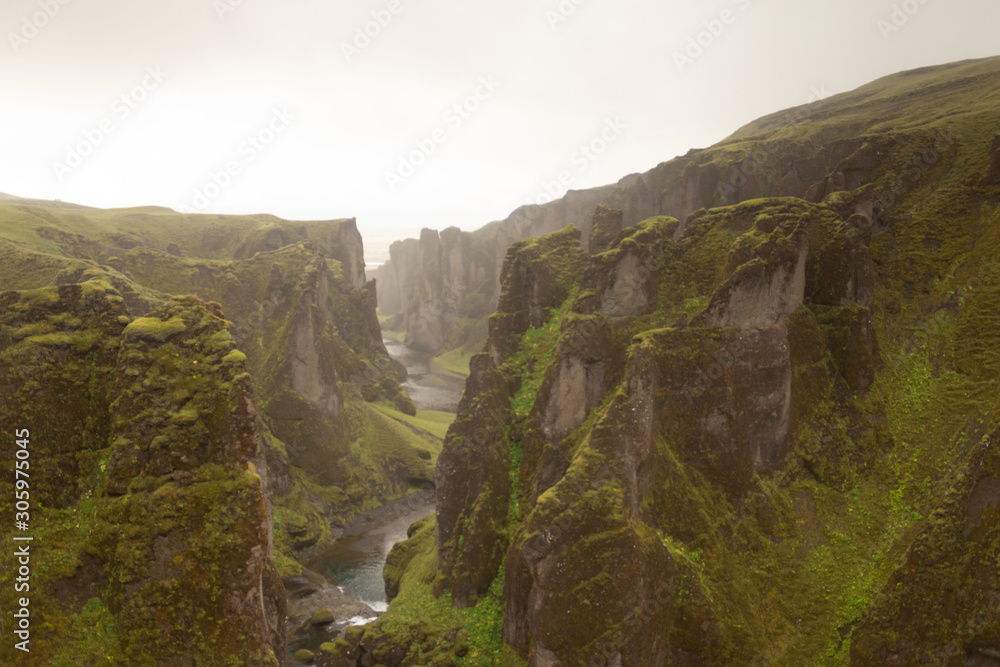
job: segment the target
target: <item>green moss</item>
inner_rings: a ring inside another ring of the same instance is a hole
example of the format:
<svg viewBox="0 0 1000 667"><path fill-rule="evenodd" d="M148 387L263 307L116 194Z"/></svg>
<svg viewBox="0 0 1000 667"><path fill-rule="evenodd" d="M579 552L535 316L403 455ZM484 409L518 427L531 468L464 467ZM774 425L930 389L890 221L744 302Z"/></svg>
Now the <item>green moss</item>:
<svg viewBox="0 0 1000 667"><path fill-rule="evenodd" d="M77 667L81 665L127 665L118 643L118 630L114 617L99 598L90 598L83 607L81 611L69 620L69 626L58 650L46 663L54 667Z"/></svg>
<svg viewBox="0 0 1000 667"><path fill-rule="evenodd" d="M221 359L223 363L232 364L241 364L247 361L247 357L245 354L238 350L234 350Z"/></svg>
<svg viewBox="0 0 1000 667"><path fill-rule="evenodd" d="M374 407L393 419L407 424L442 441L455 417L454 413L435 411L417 411L415 415L408 415L385 403L375 403ZM440 450L439 446L435 449Z"/></svg>
<svg viewBox="0 0 1000 667"><path fill-rule="evenodd" d="M306 664L307 663L312 663L315 657L314 652L306 649L301 649L294 654L294 660L300 663Z"/></svg>
<svg viewBox="0 0 1000 667"><path fill-rule="evenodd" d="M467 377L469 373L469 363L473 354L460 348L447 351L435 357L433 361L436 367L459 377Z"/></svg>
<svg viewBox="0 0 1000 667"><path fill-rule="evenodd" d="M154 342L163 342L172 336L185 331L186 325L182 317L176 316L167 320L150 317L140 318L133 321L126 327L125 333L126 337Z"/></svg>

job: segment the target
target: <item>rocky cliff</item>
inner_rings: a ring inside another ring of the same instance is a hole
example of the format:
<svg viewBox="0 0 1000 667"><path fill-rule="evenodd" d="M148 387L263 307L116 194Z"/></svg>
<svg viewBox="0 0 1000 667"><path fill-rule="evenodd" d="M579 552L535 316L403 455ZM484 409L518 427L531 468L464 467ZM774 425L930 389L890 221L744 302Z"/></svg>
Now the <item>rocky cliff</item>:
<svg viewBox="0 0 1000 667"><path fill-rule="evenodd" d="M100 522L103 541L65 552L67 574L88 583L84 591L52 604L53 621L39 637L55 648L99 614L109 651L134 664L269 664L284 664L283 611L277 611L281 580L301 573L300 556L334 538L342 525L365 510L431 482L440 439L404 422L416 409L398 382L405 370L387 356L377 316L374 284L364 282L363 245L353 220L301 223L269 217L183 216L161 208L106 210L10 198L0 203L0 278L12 291L0 309L0 317L14 318L3 334L5 383L0 386L3 405L17 405L22 392L44 392L52 401L10 416L53 433L36 460L54 490L41 503L68 512L91 511L87 521ZM13 379L41 364L30 354L75 360L64 371L21 383ZM97 329L90 302L71 295L98 291L115 307ZM74 643L55 664L79 664L81 647ZM62 382L73 397L61 417L56 401ZM163 617L176 605L177 626L166 633ZM207 583L196 580L199 567L212 573ZM217 500L215 493L231 498L232 508Z"/></svg>
<svg viewBox="0 0 1000 667"><path fill-rule="evenodd" d="M597 231L585 245L574 228L511 246L502 265L502 295L437 467L438 503L434 533L423 525L400 551L410 563L393 577L400 593L382 620L339 641L322 660L333 665L492 664L554 666L992 664L1000 653L995 522L1000 506L991 448L1000 419L996 409L1000 314L1000 193L993 178L1000 110L1000 58L902 73L841 96L754 122L721 144L625 180L598 208L576 221Z"/></svg>
<svg viewBox="0 0 1000 667"><path fill-rule="evenodd" d="M545 204L521 207L504 220L492 223L474 232L463 232L454 227L440 232L424 229L419 240L410 239L395 243L390 249L390 260L376 271L380 309L383 314L401 316L400 328L405 329L407 345L433 353L456 347L481 344L481 329L472 325L494 311L500 294L502 263L507 250L514 242L556 231L571 223L583 228L584 235L589 232L591 215L595 207L615 189L611 186L587 191L572 191L559 200Z"/></svg>
<svg viewBox="0 0 1000 667"><path fill-rule="evenodd" d="M690 216L702 209L730 205L761 197L794 197L817 203L835 192L856 190L871 182L889 154L905 162L890 166L895 178L870 194L867 213L878 225L885 205L913 186L915 180L948 153L957 139L943 127L924 126L924 134L872 131L868 114L875 105L892 106L882 95L888 92L884 80L853 92L774 114L744 127L727 140L708 149L694 150L640 174L632 174L613 185L567 193L562 199L547 204L521 207L503 221L491 223L474 232L461 234L462 241L449 248L452 263L476 266L476 275L458 279L427 259L438 255L437 246L424 240L435 235L425 230L419 242L412 240L399 243L400 251L377 272L383 314L402 314L409 341L435 353L465 342L469 334L460 327L463 319L481 317L479 310L471 311L462 307L467 295L476 294L475 302L486 301L492 310L500 295L500 272L503 255L511 243L573 224L582 230L585 248L597 253L617 231L653 216L671 216L682 222L676 232L682 232ZM989 184L998 172L995 163L983 178ZM982 67L980 73L958 74L959 78L989 75ZM943 91L950 83L935 84ZM900 104L907 93L901 88Z"/></svg>
<svg viewBox="0 0 1000 667"><path fill-rule="evenodd" d="M31 659L37 664L284 664L284 591L273 562L273 503L263 438L244 355L235 346L219 307L191 297L170 302L134 320L119 293L106 282L91 282L0 295L0 387L4 388L0 419L5 433L30 433L26 471L30 486L30 588L23 588L32 617ZM9 549L2 570L4 610L14 610L14 579L19 570ZM13 514L14 474L1 481L6 514ZM0 651L5 664L19 664L23 656L7 641Z"/></svg>

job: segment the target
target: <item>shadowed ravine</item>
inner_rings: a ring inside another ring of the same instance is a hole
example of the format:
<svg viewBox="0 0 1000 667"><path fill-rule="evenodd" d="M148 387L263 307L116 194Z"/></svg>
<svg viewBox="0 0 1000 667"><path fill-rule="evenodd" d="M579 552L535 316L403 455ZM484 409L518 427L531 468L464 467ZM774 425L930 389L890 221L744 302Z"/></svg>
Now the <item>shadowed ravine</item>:
<svg viewBox="0 0 1000 667"><path fill-rule="evenodd" d="M331 577L345 594L380 615L388 608L383 573L387 556L394 545L406 539L408 526L434 512L436 499L431 489L396 500L363 515L345 527L341 536L334 544L320 552L310 564L310 569ZM433 372L430 356L408 348L395 341L385 340L390 356L407 366L408 376L401 385L409 394L418 410L456 411L464 384L455 378ZM340 617L337 622L319 631L292 639L288 645L288 657L291 663L293 654L301 648L317 652L321 644L339 636L348 626L365 624L374 620L368 610L351 618Z"/></svg>
<svg viewBox="0 0 1000 667"><path fill-rule="evenodd" d="M348 528L340 539L322 555L315 565L316 569L329 575L341 586L358 596L360 600L378 612L386 611L387 603L382 573L388 553L396 543L406 539L409 525L434 512L434 495L428 493L416 495L381 508ZM456 411L462 388L460 381L432 372L430 356L411 349L395 341L385 340L390 356L407 366L408 376L402 385L410 395L418 410Z"/></svg>

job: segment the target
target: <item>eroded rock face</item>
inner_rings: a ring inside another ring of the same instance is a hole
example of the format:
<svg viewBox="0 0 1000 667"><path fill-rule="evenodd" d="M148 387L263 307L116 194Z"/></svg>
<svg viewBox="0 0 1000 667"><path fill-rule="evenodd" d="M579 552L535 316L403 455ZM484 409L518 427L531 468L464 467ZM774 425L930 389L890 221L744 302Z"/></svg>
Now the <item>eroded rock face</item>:
<svg viewBox="0 0 1000 667"><path fill-rule="evenodd" d="M469 236L456 228L448 228L441 232L428 229L422 230L419 244L421 265L416 284L416 296L408 305L406 344L410 347L430 352L438 352L447 340L453 323L461 316L481 316L487 314L494 291L484 290L493 274L492 260L481 251L475 248ZM471 297L478 291L482 299L476 300Z"/></svg>
<svg viewBox="0 0 1000 667"><path fill-rule="evenodd" d="M412 293L412 287L417 284L420 278L420 243L417 238L394 242L390 247L390 259L376 270L375 274L378 290L378 303L383 315L401 315L407 310Z"/></svg>
<svg viewBox="0 0 1000 667"><path fill-rule="evenodd" d="M708 308L691 322L695 326L716 326L749 328L769 326L777 323L781 316L793 313L804 302L806 283L806 262L809 251L809 239L803 227L797 227L785 237L767 241L755 250L753 258L738 267L730 278L716 291Z"/></svg>
<svg viewBox="0 0 1000 667"><path fill-rule="evenodd" d="M38 265L46 270L24 272L16 284L31 287L84 283L90 279L105 280L119 292L132 317L149 314L170 294L196 294L205 301L221 304L232 338L244 354L258 402L277 496L295 507L296 520L287 522L281 543L303 548L331 536L331 524L348 520L374 497L385 498L405 492L412 480L430 481L433 467L419 457L424 448L405 442L387 443L388 455L362 462L370 450L350 447L371 427L372 410L361 401L389 401L405 412L416 411L400 384L401 367L390 359L384 347L375 302L375 286L362 283L363 251L354 220L293 222L267 216L182 216L167 210L140 210L119 214L65 205L52 209L31 201L24 208L38 212L49 221L39 232L40 238L58 246L58 252L24 257L25 266ZM324 491L325 500L305 492L294 468L307 468ZM69 233L81 219L96 223L80 227L84 234ZM0 238L0 254L7 258L12 246ZM131 219L149 220L132 227Z"/></svg>
<svg viewBox="0 0 1000 667"><path fill-rule="evenodd" d="M615 185L581 191L570 191L564 198L539 206L525 206L516 210L507 218L476 232L460 232L454 228L441 231L423 230L419 241L411 239L392 245L390 259L377 273L380 305L384 314L404 313L408 345L436 353L449 339L457 317L483 318L492 312L502 291L502 267L508 248L516 242L554 232L572 224L588 235L590 220L596 206L614 192Z"/></svg>
<svg viewBox="0 0 1000 667"><path fill-rule="evenodd" d="M816 275L810 294L811 299L820 305L843 306L855 303L864 307L868 307L875 285L875 275L870 251L871 235L871 218L856 213L842 226L841 233L830 235L826 243L818 252Z"/></svg>
<svg viewBox="0 0 1000 667"><path fill-rule="evenodd" d="M506 434L509 418L509 389L489 355L482 354L473 358L458 417L448 432L435 474L437 495L435 540L441 577L436 585L436 593L451 590L455 604L461 608L470 606L487 591L503 557L510 487L509 483L510 447Z"/></svg>
<svg viewBox="0 0 1000 667"><path fill-rule="evenodd" d="M529 237L542 235L571 224L581 228L591 254L606 250L615 230L632 226L653 216L669 216L679 219L676 235L682 234L691 215L703 209L737 204L767 196L794 197L821 203L832 195L861 188L882 166L883 156L897 149L891 138L881 137L867 141L858 139L854 131L841 128L819 147L780 140L748 141L745 152L750 156L735 159L724 145L692 152L663 163L644 173L629 175L613 185L568 193L561 199L542 206L525 206L513 212L506 220L488 225L467 236L472 252L483 252L493 257L486 265L487 282L494 282L482 292L491 304L502 292L502 265L505 252L513 244ZM414 279L412 259L404 259L401 252L399 261L394 256L379 275L380 302L385 313L387 305L401 302L400 311L408 308L407 329L411 333L413 321L425 328L429 319L436 321L426 336L410 333L412 339L434 344L447 339L451 324L439 314L449 309L436 296L446 286L434 271ZM438 287L414 294L411 286L425 279ZM466 292L478 291L484 286L476 281L465 283ZM764 122L765 129L775 129Z"/></svg>
<svg viewBox="0 0 1000 667"><path fill-rule="evenodd" d="M539 328L549 319L548 309L557 307L570 297L586 265L586 255L580 245L580 231L571 226L563 230L516 244L509 250L502 274L504 292L494 315L490 317L487 350L498 367L517 349L521 335L530 327Z"/></svg>
<svg viewBox="0 0 1000 667"><path fill-rule="evenodd" d="M349 285L354 289L363 289L367 281L365 271L363 239L357 228L356 219L351 219L343 222L337 226L336 237L330 245L330 255L341 262Z"/></svg>
<svg viewBox="0 0 1000 667"><path fill-rule="evenodd" d="M575 476L562 482L547 494L527 524L524 541L515 542L506 560L504 639L529 659L529 665L626 665L667 664L675 654L663 629L672 623L672 609L678 594L676 583L678 565L655 535L631 524L620 509L623 502L620 489L610 478L606 484L592 484Z"/></svg>
<svg viewBox="0 0 1000 667"><path fill-rule="evenodd" d="M668 259L672 244L671 239L679 224L675 218L652 218L636 226L623 231L611 242L609 250L592 260L581 285L581 292L574 307L577 312L593 312L596 307L605 315L612 318L629 317L650 313L656 304L658 289L657 282L660 270ZM596 292L596 299L590 292Z"/></svg>
<svg viewBox="0 0 1000 667"><path fill-rule="evenodd" d="M221 651L265 664L280 664L284 649L284 591L273 565L271 489L253 393L243 360L227 333L221 310L204 307L196 297L172 301L126 327L112 406L112 448L108 468L108 491L131 491L110 508L138 552L147 551L147 561L124 558L121 541L108 562L112 577L109 606L119 617L119 626L134 637L159 636L148 645L131 649L138 655L151 654L163 659L198 661ZM141 336L142 331L177 321L185 326L161 339ZM173 620L167 627L158 618L162 610L172 610ZM197 647L183 640L194 633L204 637ZM203 352L197 356L177 354L194 346ZM150 394L171 399L150 401ZM135 534L137 529L148 532L148 537ZM177 525L171 518L184 517Z"/></svg>
<svg viewBox="0 0 1000 667"><path fill-rule="evenodd" d="M299 394L311 407L316 409L325 417L336 419L344 403L337 384L334 359L320 359L324 352L329 355L334 353L330 347L322 345L324 330L333 324L333 316L329 305L330 293L330 283L325 263L316 263L315 272L301 296L298 306L298 311L293 321L294 331L293 348L290 355L291 389Z"/></svg>
<svg viewBox="0 0 1000 667"><path fill-rule="evenodd" d="M506 560L504 638L534 665L602 665L697 664L693 656L712 645L710 613L705 595L683 575L689 565L676 560L643 517L642 501L655 482L658 455L653 441L658 419L655 398L661 392L648 355L640 352L630 362L624 385L575 458L573 467L539 496L523 526L512 541ZM662 629L686 624L679 616L678 599L685 599L695 626L680 643Z"/></svg>
<svg viewBox="0 0 1000 667"><path fill-rule="evenodd" d="M535 403L540 407L529 417L523 437L522 479L528 480L526 499L532 502L565 475L570 463L572 444L563 440L583 424L590 411L601 403L609 387L618 382L625 359L616 353L612 327L607 319L599 315L573 317L564 321L561 336L551 363L539 388Z"/></svg>
<svg viewBox="0 0 1000 667"><path fill-rule="evenodd" d="M596 254L610 249L614 240L623 229L623 212L619 209L612 209L598 203L591 222L588 248L589 254Z"/></svg>
<svg viewBox="0 0 1000 667"><path fill-rule="evenodd" d="M871 311L856 304L850 304L844 307L821 313L821 320L826 326L831 354L841 375L853 390L862 392L868 389L874 381L875 374L881 363L878 343L872 322Z"/></svg>
<svg viewBox="0 0 1000 667"><path fill-rule="evenodd" d="M783 460L789 444L792 403L791 363L787 327L783 322L771 327L712 332L701 330L662 333L645 339L650 357L643 367L657 370L657 382L664 389L656 410L663 437L688 465L692 465L729 493L739 495L748 488L753 474L775 469Z"/></svg>
<svg viewBox="0 0 1000 667"><path fill-rule="evenodd" d="M206 304L195 297L177 298L135 320L130 317L121 298L107 283L92 282L0 296L0 324L6 332L12 323L26 335L0 353L18 361L18 371L4 364L0 385L5 395L0 421L30 425L36 436L35 461L50 461L63 489L50 495L39 483L38 509L63 505L87 540L63 543L59 556L79 563L73 569L34 580L42 613L69 619L83 608L101 610L114 625L96 640L102 653L131 664L193 664L213 662L222 654L247 664L283 665L285 594L273 564L271 491L259 418L243 354L236 349L218 304ZM91 658L74 654L65 632L74 632L69 622L48 631L38 655L43 660L59 649L62 658L84 662ZM35 372L35 381L70 370L76 378L47 399L45 386L9 382L11 373ZM49 441L52 413L70 415L89 406L102 413L75 421L63 440ZM39 518L56 525L62 518L54 513ZM38 561L42 573L50 567Z"/></svg>
<svg viewBox="0 0 1000 667"><path fill-rule="evenodd" d="M715 652L719 635L708 592L682 574L690 562L676 557L655 534L665 525L686 523L675 493L683 484L675 475L695 475L736 504L748 495L758 479L782 468L792 451L803 416L813 410L828 386L842 381L859 390L869 385L878 355L868 309L854 301L866 295L853 271L824 271L826 257L854 258L856 268L869 261L864 236L851 246L848 225L822 209L774 201L702 216L689 233L673 241L678 221L655 218L621 234L611 250L592 258L574 305L574 313L563 321L561 337L524 430L521 486L535 489L520 499L531 506L506 555L504 638L534 665L726 664ZM725 275L706 308L685 327L650 330L626 342L626 359L616 330L660 304L657 286L667 276L689 281ZM613 297L617 279L637 258L651 259L643 285L628 302L640 306L622 313ZM837 294L846 305L823 306L821 322L803 305L814 294ZM842 379L835 379L825 365L827 349L833 350ZM686 267L694 258L714 262L687 278ZM576 430L606 401L592 428L582 433ZM644 614L634 619L635 609L624 600L642 600ZM726 249L721 257L710 255L712 244ZM810 253L812 236L823 252Z"/></svg>
<svg viewBox="0 0 1000 667"><path fill-rule="evenodd" d="M582 423L590 409L598 404L605 391L605 364L600 360L587 362L578 357L572 356L560 361L544 410L542 421L542 429L547 439L557 442Z"/></svg>
<svg viewBox="0 0 1000 667"><path fill-rule="evenodd" d="M642 212L682 213L654 265L657 291L616 288L616 276L638 271L623 239L592 258L570 312L552 312L559 326L532 333L529 282L513 282L511 305L496 321L489 349L514 398L508 434L514 454L523 446L521 465L506 472L513 482L504 575L504 638L528 664L606 666L807 664L850 657L854 664L992 664L1000 653L995 525L1000 514L1000 473L992 461L998 357L993 351L1000 291L996 284L996 249L984 242L998 234L992 190L982 187L983 144L947 147L935 108L968 86L976 112L947 119L970 136L980 136L996 106L977 99L996 94L999 59L912 72L891 80L893 87L916 81L903 106L879 84L840 98L776 114L750 125L714 149L695 152L629 179L605 206L622 211L624 225ZM915 127L884 132L886 117L904 116L919 107ZM882 112L859 134L859 101ZM875 379L880 362L878 330L895 369ZM418 664L420 657L385 652L387 665ZM646 301L628 311L618 293ZM416 628L406 644L424 650ZM720 208L752 196L783 194ZM434 658L448 662L450 647ZM467 529L456 522L452 538Z"/></svg>

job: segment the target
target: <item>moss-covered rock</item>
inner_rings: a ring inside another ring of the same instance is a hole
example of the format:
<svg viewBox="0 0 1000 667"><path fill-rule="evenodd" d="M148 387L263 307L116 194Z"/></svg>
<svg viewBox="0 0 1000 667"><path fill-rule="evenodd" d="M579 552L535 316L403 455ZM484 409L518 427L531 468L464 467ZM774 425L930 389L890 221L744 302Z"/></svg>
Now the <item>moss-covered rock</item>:
<svg viewBox="0 0 1000 667"><path fill-rule="evenodd" d="M301 649L296 651L294 655L294 660L300 663L305 664L311 664L314 660L315 656L315 652L305 649Z"/></svg>
<svg viewBox="0 0 1000 667"><path fill-rule="evenodd" d="M449 429L443 450L438 460L435 481L437 496L436 546L441 577L436 586L437 593L450 590L455 603L461 607L469 606L487 591L503 558L508 517L510 446L506 433L509 416L509 393L507 383L486 354L472 358L470 374L459 410L459 416Z"/></svg>
<svg viewBox="0 0 1000 667"><path fill-rule="evenodd" d="M586 266L586 254L580 245L580 231L572 226L536 239L530 239L513 245L508 251L501 277L503 291L496 311L489 321L488 350L496 365L500 365L517 351L520 337L530 328L540 328L549 318L548 310L560 306L575 290Z"/></svg>
<svg viewBox="0 0 1000 667"><path fill-rule="evenodd" d="M413 559L417 554L422 545L418 540L407 539L393 546L387 557L383 572L387 600L390 602L398 596L402 579ZM428 517L411 525L408 531L408 538L412 538L417 532L426 530L435 523L433 517Z"/></svg>
<svg viewBox="0 0 1000 667"><path fill-rule="evenodd" d="M623 212L619 209L613 209L599 203L592 217L590 234L588 238L588 252L593 255L609 250L614 240L623 228Z"/></svg>
<svg viewBox="0 0 1000 667"><path fill-rule="evenodd" d="M122 324L127 312L122 297L106 283L89 283L2 295L1 326L14 334L0 344L12 365L4 365L3 425L21 424L32 431L36 520L53 551L36 562L42 575L32 583L40 617L37 656L54 664L83 664L96 652L117 664L158 664L171 661L216 662L219 654L239 663L280 664L284 651L284 594L273 565L271 492L252 388L243 363L223 360L235 349L232 340L218 336L228 328L218 308L192 297L174 300L151 312L137 331ZM36 331L56 331L60 326L76 333L53 355L50 342L27 335ZM101 630L88 644L79 625L83 618L93 618ZM47 491L44 472L47 466L55 487Z"/></svg>
<svg viewBox="0 0 1000 667"><path fill-rule="evenodd" d="M119 324L128 326L127 340L155 345L185 338L185 322L173 316L162 319L150 313L174 294L193 294L220 307L230 326L215 336L212 344L232 348L222 361L235 367L242 364L250 376L264 428L267 456L278 500L296 520L279 526L278 541L283 566L291 568L298 552L332 538L334 528L373 505L408 492L410 485L430 482L434 464L418 458L440 449L440 436L386 417L378 409L362 402L395 401L400 412L411 415L416 411L399 386L406 370L387 356L377 315L375 285L364 281L362 241L353 220L293 223L269 216L183 216L164 209L105 211L49 202L6 200L0 203L0 250L10 261L0 273L5 285L29 287L100 280L112 287L129 310L118 313ZM57 351L83 342L66 326L36 322L37 331L23 331L37 344ZM193 407L181 406L169 415L168 430L199 422ZM300 532L286 535L285 524Z"/></svg>

